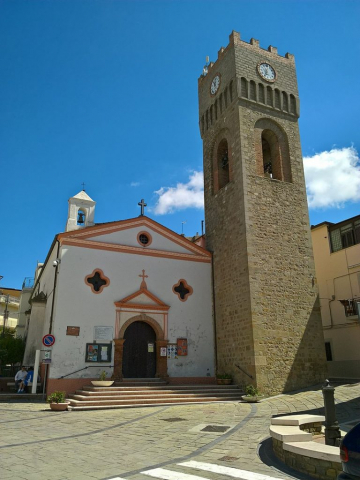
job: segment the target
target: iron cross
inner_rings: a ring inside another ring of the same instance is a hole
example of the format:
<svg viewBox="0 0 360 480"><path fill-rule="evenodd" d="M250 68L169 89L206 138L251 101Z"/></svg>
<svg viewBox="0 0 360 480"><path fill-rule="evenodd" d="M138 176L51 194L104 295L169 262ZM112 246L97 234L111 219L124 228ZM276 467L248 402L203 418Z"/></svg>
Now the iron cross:
<svg viewBox="0 0 360 480"><path fill-rule="evenodd" d="M140 216L143 216L144 214L144 207L148 206L147 205L144 201L144 199L141 199L141 203L140 201L138 204L141 208L141 212Z"/></svg>

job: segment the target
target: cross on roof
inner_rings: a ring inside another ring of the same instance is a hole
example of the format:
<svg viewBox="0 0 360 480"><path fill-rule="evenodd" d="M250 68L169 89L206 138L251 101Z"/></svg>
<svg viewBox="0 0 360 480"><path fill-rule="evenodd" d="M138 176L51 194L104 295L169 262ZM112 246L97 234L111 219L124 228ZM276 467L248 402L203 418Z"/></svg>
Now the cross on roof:
<svg viewBox="0 0 360 480"><path fill-rule="evenodd" d="M81 185L83 186L83 191L85 191L85 185L84 181Z"/></svg>
<svg viewBox="0 0 360 480"><path fill-rule="evenodd" d="M148 206L147 205L144 201L144 199L141 199L141 203L140 201L138 204L141 208L141 212L140 216L143 216L144 214L144 207Z"/></svg>
<svg viewBox="0 0 360 480"><path fill-rule="evenodd" d="M142 288L147 289L147 284L146 286L145 278L148 278L148 275L145 275L145 271L143 268L142 272L142 273L143 274L138 276L142 278L142 280L140 288L142 289L144 289Z"/></svg>

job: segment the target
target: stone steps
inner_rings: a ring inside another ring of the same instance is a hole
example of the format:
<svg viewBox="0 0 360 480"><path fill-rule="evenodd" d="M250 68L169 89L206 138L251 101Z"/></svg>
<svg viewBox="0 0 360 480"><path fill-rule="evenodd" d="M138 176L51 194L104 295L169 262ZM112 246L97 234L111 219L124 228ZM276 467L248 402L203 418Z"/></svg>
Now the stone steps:
<svg viewBox="0 0 360 480"><path fill-rule="evenodd" d="M69 409L74 410L83 410L134 407L139 406L153 406L196 403L239 401L244 393L235 385L226 386L220 385L200 385L154 386L140 385L136 387L134 386L97 387L87 386L81 390L77 390L75 394L69 395Z"/></svg>

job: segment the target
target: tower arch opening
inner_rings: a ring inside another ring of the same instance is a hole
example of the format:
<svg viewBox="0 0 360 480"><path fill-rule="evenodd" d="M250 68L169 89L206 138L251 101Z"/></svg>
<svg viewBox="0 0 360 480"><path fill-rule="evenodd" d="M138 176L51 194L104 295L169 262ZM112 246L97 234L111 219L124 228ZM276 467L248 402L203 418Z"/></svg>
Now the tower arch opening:
<svg viewBox="0 0 360 480"><path fill-rule="evenodd" d="M228 144L227 139L223 138L218 145L217 149L216 158L217 186L217 190L219 190L229 183L230 179L229 158Z"/></svg>
<svg viewBox="0 0 360 480"><path fill-rule="evenodd" d="M267 119L260 119L255 125L255 145L257 169L257 174L263 176L269 177L281 181L291 182L291 169L288 143L286 134L274 121Z"/></svg>

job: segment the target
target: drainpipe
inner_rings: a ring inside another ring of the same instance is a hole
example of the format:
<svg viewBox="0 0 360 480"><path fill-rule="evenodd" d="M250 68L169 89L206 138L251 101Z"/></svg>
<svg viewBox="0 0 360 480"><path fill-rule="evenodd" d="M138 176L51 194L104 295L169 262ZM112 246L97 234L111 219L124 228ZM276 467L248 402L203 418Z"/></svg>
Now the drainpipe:
<svg viewBox="0 0 360 480"><path fill-rule="evenodd" d="M53 320L54 306L55 300L55 296L57 281L57 279L59 264L58 262L55 268L54 282L53 289L53 294L51 312L50 318L49 333L51 334L52 332ZM58 239L57 241L58 245L56 258L58 259L59 257L60 247L60 243Z"/></svg>
<svg viewBox="0 0 360 480"><path fill-rule="evenodd" d="M216 312L215 291L214 270L214 256L213 258L214 252L212 251L209 252L212 254L211 261L212 281L212 287L213 307L213 316L214 336L214 342L215 362L215 374L216 376L217 368L217 343L216 322Z"/></svg>

